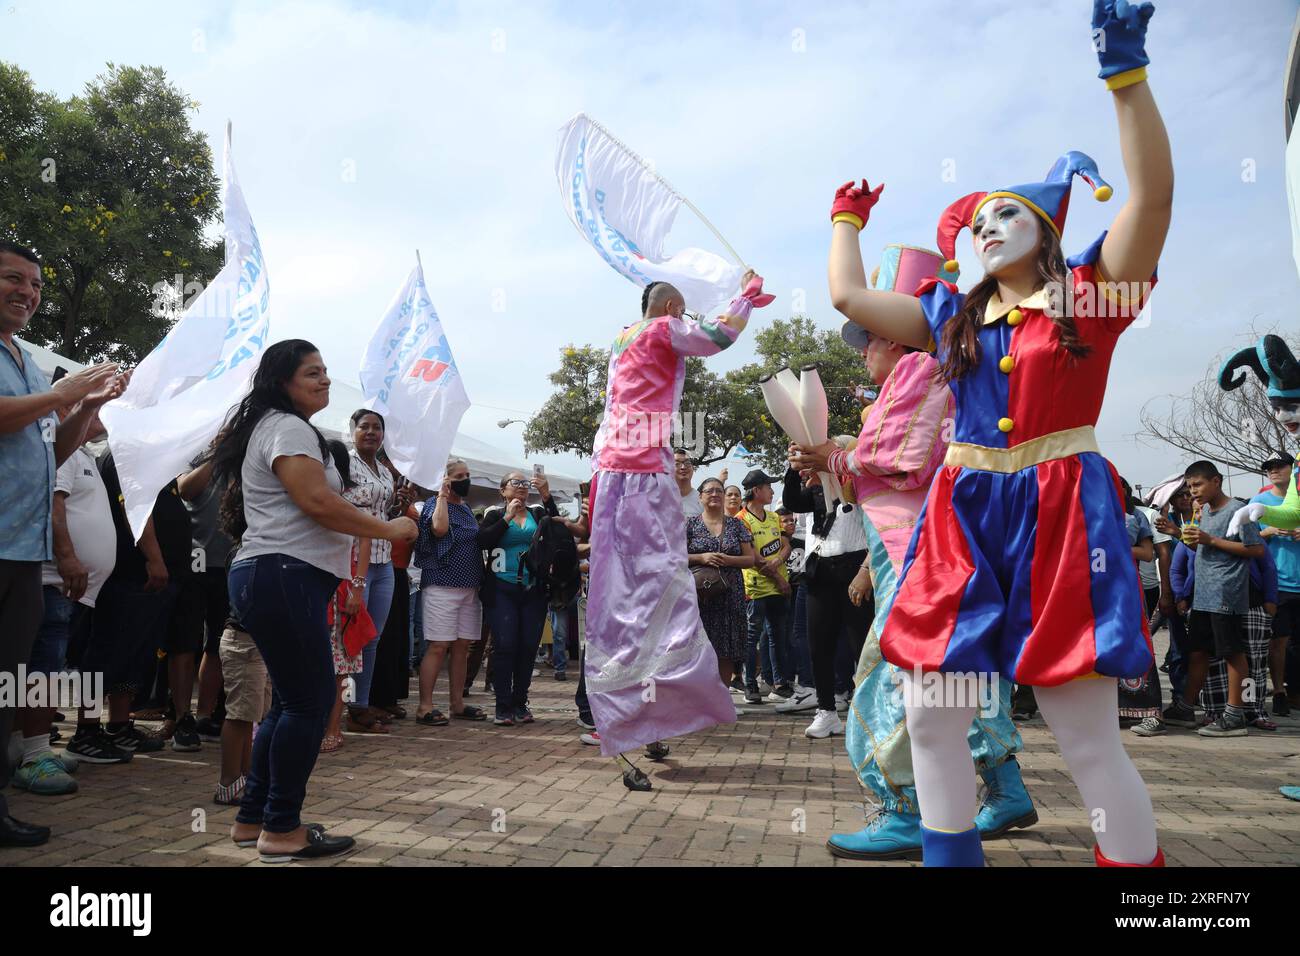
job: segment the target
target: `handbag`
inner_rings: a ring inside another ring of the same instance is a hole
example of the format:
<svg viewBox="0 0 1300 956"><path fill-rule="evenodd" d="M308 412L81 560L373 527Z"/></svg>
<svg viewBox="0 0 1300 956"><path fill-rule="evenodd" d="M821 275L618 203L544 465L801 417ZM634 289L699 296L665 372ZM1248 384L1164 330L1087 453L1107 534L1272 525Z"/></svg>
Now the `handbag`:
<svg viewBox="0 0 1300 956"><path fill-rule="evenodd" d="M696 588L697 598L701 603L711 602L719 599L728 593L729 587L726 579L720 568L704 565L691 568Z"/></svg>

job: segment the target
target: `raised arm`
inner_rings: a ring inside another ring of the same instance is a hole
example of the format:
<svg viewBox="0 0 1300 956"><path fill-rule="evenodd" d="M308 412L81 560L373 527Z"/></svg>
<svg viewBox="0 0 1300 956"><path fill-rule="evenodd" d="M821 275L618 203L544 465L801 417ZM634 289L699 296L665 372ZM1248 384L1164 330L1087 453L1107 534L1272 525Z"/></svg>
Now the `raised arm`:
<svg viewBox="0 0 1300 956"><path fill-rule="evenodd" d="M876 334L908 346L927 348L931 337L918 299L902 293L869 289L860 249L859 235L883 189L883 184L870 191L864 179L860 189L849 182L838 188L832 211L832 233L828 273L830 297L834 308L851 321Z"/></svg>
<svg viewBox="0 0 1300 956"><path fill-rule="evenodd" d="M1119 283L1148 283L1155 270L1168 230L1171 217L1174 178L1169 140L1146 77L1147 58L1144 47L1147 23L1154 9L1151 3L1132 4L1119 0L1094 0L1093 32L1102 69L1100 75L1112 91L1116 112L1122 158L1130 195L1114 220L1100 251L1100 272L1107 281Z"/></svg>

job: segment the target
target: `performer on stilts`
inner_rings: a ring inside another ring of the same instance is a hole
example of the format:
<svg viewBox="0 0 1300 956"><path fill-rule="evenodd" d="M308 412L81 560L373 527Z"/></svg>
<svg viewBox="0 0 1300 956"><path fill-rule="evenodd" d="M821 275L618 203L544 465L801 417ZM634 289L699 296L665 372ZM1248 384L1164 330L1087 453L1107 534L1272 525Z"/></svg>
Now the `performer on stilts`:
<svg viewBox="0 0 1300 956"><path fill-rule="evenodd" d="M1093 852L1098 865L1163 866L1149 794L1122 745L1116 712L1117 678L1145 675L1153 658L1139 582L1126 532L1117 474L1100 452L1094 433L1114 347L1146 301L1171 217L1173 174L1167 135L1146 79L1145 31L1153 5L1095 0L1093 20L1102 77L1112 92L1131 195L1107 233L1067 263L1059 247L1073 174L1082 176L1102 201L1111 193L1090 157L1072 151L1059 159L1043 182L967 196L950 206L939 228L939 249L951 259L957 232L968 226L987 275L966 295L946 280L927 280L917 297L865 289L838 306L856 323L880 336L914 347L933 347L956 401L953 439L927 498L907 553L881 643L884 658L901 668L926 865L981 866L984 861L976 818L976 786L966 734L979 705L971 684L993 674L1035 687L1037 700L1084 800L1098 842ZM845 211L834 225L833 243L853 243L866 216Z"/></svg>
<svg viewBox="0 0 1300 956"><path fill-rule="evenodd" d="M847 724L846 746L860 781L877 803L862 831L831 836L827 845L833 855L862 861L921 857L921 823L897 667L882 659L879 640L891 607L904 556L933 477L943 463L953 412L953 397L932 354L870 334L850 321L840 331L846 343L862 352L866 368L880 389L877 400L865 411L861 433L853 450L833 452L824 463L817 454L804 458L801 446L791 446L796 467L827 468L845 483L852 481L868 542L868 559L849 590L855 603L874 588L876 614L861 652ZM1037 823L1037 813L1023 783L1015 756L1023 742L1010 716L1011 682L1000 678L966 733L970 754L987 788L975 822L985 840ZM912 294L923 280L941 274L945 260L939 254L912 246L890 245L872 278L871 289ZM838 303L868 288L858 242L836 242L830 263L831 299ZM851 203L861 209L875 201L870 193ZM837 200L832 219L844 211Z"/></svg>
<svg viewBox="0 0 1300 956"><path fill-rule="evenodd" d="M653 282L643 292L641 321L624 329L612 346L603 420L594 444L590 516L591 569L587 609L586 687L603 754L622 760L625 785L634 790L650 790L649 778L622 755L644 744L651 759L661 760L669 751L663 740L736 719L728 688L719 680L717 659L700 620L694 580L688 566L682 497L672 476L671 423L677 416L685 377L685 356L711 356L732 345L745 326L752 309L770 304L773 297L762 292L762 279L750 271L741 280L742 290L719 318L697 320L684 314L684 296L669 283Z"/></svg>

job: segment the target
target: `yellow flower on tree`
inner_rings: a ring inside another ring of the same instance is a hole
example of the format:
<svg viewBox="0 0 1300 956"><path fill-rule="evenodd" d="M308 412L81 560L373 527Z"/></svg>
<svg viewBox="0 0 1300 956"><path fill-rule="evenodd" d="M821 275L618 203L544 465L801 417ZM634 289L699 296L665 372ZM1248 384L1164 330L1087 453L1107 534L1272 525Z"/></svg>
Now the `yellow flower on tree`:
<svg viewBox="0 0 1300 956"><path fill-rule="evenodd" d="M172 255L172 251L168 250L163 250L162 254L163 254L164 257L171 257Z"/></svg>
<svg viewBox="0 0 1300 956"><path fill-rule="evenodd" d="M71 206L65 204L62 208L61 213L65 214L69 213L73 211Z"/></svg>

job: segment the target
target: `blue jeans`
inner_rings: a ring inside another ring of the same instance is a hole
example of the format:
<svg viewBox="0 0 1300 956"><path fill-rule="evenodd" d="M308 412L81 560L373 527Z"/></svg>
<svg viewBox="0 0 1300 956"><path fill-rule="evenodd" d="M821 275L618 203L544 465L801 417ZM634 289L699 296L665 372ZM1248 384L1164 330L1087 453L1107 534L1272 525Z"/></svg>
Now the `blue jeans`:
<svg viewBox="0 0 1300 956"><path fill-rule="evenodd" d="M336 693L330 633L326 620L326 608L340 581L331 574L288 555L270 554L238 561L229 569L228 581L231 611L250 635L264 661L273 690L271 707L260 723L252 748L251 765L236 821L260 825L269 832L286 833L298 828L308 780L314 767Z"/></svg>
<svg viewBox="0 0 1300 956"><path fill-rule="evenodd" d="M795 679L801 686L811 688L815 686L810 645L808 634L807 595L806 586L802 583L795 586L791 604L792 609L789 625L789 647L795 673Z"/></svg>
<svg viewBox="0 0 1300 956"><path fill-rule="evenodd" d="M788 614L788 599L780 594L751 600L748 609L748 627L746 660L743 672L746 688L754 692L758 691L757 675L754 669L755 653L760 657L759 666L765 679L774 687L784 684L788 673L786 621Z"/></svg>
<svg viewBox="0 0 1300 956"><path fill-rule="evenodd" d="M56 674L64 671L67 652L74 622L91 610L88 606L68 600L59 587L48 585L43 587L44 609L43 618L34 643L27 668L28 673Z"/></svg>
<svg viewBox="0 0 1300 956"><path fill-rule="evenodd" d="M411 593L409 608L409 630L410 646L409 651L411 660L417 666L423 655L426 643L423 639L422 612L422 591L418 588ZM411 569L416 576L414 580L419 581L419 569Z"/></svg>
<svg viewBox="0 0 1300 956"><path fill-rule="evenodd" d="M362 671L356 675L356 688L355 705L360 708L369 705L371 685L373 681L379 636L383 631L391 608L394 588L394 577L392 563L370 564L366 578L366 606L376 628L376 637L364 646L362 653L363 664Z"/></svg>
<svg viewBox="0 0 1300 956"><path fill-rule="evenodd" d="M492 659L492 681L496 699L496 716L512 718L526 706L537 652L541 642L546 606L545 592L541 589L530 590L514 583L497 580L495 584L495 599L488 610L493 638Z"/></svg>
<svg viewBox="0 0 1300 956"><path fill-rule="evenodd" d="M579 669L580 675L575 695L575 703L579 711L579 716L587 725L594 725L594 719L592 714L586 689L585 674L585 649L580 654Z"/></svg>
<svg viewBox="0 0 1300 956"><path fill-rule="evenodd" d="M576 594L573 601L566 607L558 611L550 611L550 618L552 629L552 663L556 673L565 673L568 660L567 648L569 637L569 628L571 613L577 602Z"/></svg>

